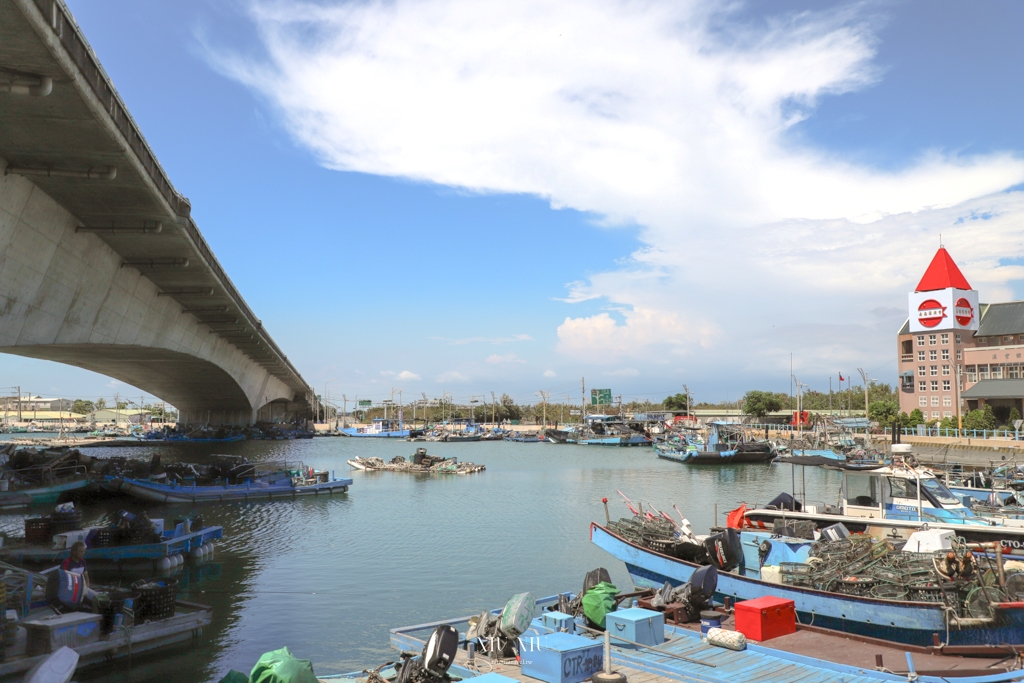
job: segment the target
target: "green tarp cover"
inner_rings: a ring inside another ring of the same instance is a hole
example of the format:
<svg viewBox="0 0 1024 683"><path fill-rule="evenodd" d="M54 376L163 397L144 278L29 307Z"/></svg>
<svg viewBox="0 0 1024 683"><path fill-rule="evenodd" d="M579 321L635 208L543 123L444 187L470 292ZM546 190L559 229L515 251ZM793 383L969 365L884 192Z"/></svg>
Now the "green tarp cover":
<svg viewBox="0 0 1024 683"><path fill-rule="evenodd" d="M615 597L618 591L615 585L605 582L601 582L588 590L581 600L585 617L602 629L606 626L605 618L607 613L615 610Z"/></svg>
<svg viewBox="0 0 1024 683"><path fill-rule="evenodd" d="M249 679L249 683L318 683L310 661L295 658L286 647L277 650L268 652L261 656L251 673Z"/></svg>

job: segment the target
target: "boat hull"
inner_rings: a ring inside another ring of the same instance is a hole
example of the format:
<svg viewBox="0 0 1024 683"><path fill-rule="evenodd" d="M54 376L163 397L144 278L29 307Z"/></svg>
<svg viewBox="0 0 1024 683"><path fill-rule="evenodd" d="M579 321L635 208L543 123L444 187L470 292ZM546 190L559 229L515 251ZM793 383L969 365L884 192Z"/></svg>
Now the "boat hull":
<svg viewBox="0 0 1024 683"><path fill-rule="evenodd" d="M272 486L264 487L256 485L210 486L172 486L147 482L141 480L121 479L118 484L118 490L139 499L163 503L191 503L233 501L249 501L293 499L297 497L327 495L346 492L352 483L352 479L343 479L306 486Z"/></svg>
<svg viewBox="0 0 1024 683"><path fill-rule="evenodd" d="M31 499L30 504L41 504L56 503L63 494L85 488L89 483L88 479L84 479L48 486L6 491L0 493L0 507L7 507L11 504L16 506L23 505L26 495Z"/></svg>
<svg viewBox="0 0 1024 683"><path fill-rule="evenodd" d="M800 623L912 645L929 646L933 644L933 634L937 634L949 645L1024 644L1024 603L1001 603L1001 609L995 610L995 619L983 627L961 627L951 624L947 630L943 604L886 600L828 593L808 588L768 583L742 575L720 572L715 596L719 601L727 597L739 601L769 596L793 600ZM669 557L631 543L595 523L591 525L591 540L596 545L623 562L637 586L659 588L667 581L675 586L685 584L700 565Z"/></svg>
<svg viewBox="0 0 1024 683"><path fill-rule="evenodd" d="M713 465L721 465L763 463L771 462L776 456L771 452L749 451L729 451L724 453L711 451L692 451L685 453L674 451L656 450L658 457L664 459L684 464Z"/></svg>

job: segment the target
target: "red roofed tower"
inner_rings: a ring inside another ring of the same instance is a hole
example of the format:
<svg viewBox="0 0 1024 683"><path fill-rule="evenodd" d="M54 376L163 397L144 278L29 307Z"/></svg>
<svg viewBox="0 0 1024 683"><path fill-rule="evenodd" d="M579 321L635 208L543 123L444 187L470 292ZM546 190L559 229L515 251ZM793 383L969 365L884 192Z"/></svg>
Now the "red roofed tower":
<svg viewBox="0 0 1024 683"><path fill-rule="evenodd" d="M972 289L954 261L944 247L940 247L936 253L916 288L915 292L921 292L941 290L951 288L963 290L968 290Z"/></svg>
<svg viewBox="0 0 1024 683"><path fill-rule="evenodd" d="M940 330L978 330L979 315L978 306L978 293L973 290L945 248L940 246L916 288L909 296L910 332L930 332Z"/></svg>

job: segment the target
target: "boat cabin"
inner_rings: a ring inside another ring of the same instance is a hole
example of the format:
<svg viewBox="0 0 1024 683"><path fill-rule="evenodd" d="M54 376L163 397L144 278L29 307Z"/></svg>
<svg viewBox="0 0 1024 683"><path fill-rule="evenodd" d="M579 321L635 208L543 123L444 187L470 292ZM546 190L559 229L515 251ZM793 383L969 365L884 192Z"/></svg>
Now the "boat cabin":
<svg viewBox="0 0 1024 683"><path fill-rule="evenodd" d="M844 470L842 486L843 514L853 517L883 519L900 519L912 521L953 521L975 516L929 469L896 463L892 465L865 471Z"/></svg>

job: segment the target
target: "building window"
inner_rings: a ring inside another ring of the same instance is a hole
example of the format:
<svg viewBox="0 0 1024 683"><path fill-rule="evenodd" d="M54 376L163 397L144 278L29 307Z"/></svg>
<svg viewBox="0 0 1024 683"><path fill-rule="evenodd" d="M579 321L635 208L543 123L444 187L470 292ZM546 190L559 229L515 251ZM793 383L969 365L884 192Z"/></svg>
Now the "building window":
<svg viewBox="0 0 1024 683"><path fill-rule="evenodd" d="M919 406L924 407L928 406L927 397L923 396L920 396L919 399ZM924 385L923 381L921 385Z"/></svg>
<svg viewBox="0 0 1024 683"><path fill-rule="evenodd" d="M931 383L931 387L932 391L938 391L939 387L939 381L937 380L932 380ZM936 402L939 399L936 397L933 398Z"/></svg>
<svg viewBox="0 0 1024 683"><path fill-rule="evenodd" d="M949 376L950 374L950 366L948 365L943 365L942 368L942 375L945 376Z"/></svg>
<svg viewBox="0 0 1024 683"><path fill-rule="evenodd" d="M928 334L929 341L929 345L936 345L937 341L937 335L933 334L929 335Z"/></svg>
<svg viewBox="0 0 1024 683"><path fill-rule="evenodd" d="M927 384L926 380L922 380L920 381L919 382L919 390L923 392L927 390Z"/></svg>
<svg viewBox="0 0 1024 683"><path fill-rule="evenodd" d="M948 407L952 405L952 400L950 396L946 395L947 396L943 396L943 406ZM946 382L947 387L946 385L945 389L948 390L948 382Z"/></svg>
<svg viewBox="0 0 1024 683"><path fill-rule="evenodd" d="M933 376L938 376L938 366L936 365L931 365L930 368L930 375Z"/></svg>
<svg viewBox="0 0 1024 683"><path fill-rule="evenodd" d="M958 361L962 360L962 350L957 348L956 353L956 360Z"/></svg>
<svg viewBox="0 0 1024 683"><path fill-rule="evenodd" d="M934 361L938 359L938 357L937 350L930 350L929 355L929 359Z"/></svg>
<svg viewBox="0 0 1024 683"><path fill-rule="evenodd" d="M925 343L925 339L924 335L918 335L917 338L917 345L922 347Z"/></svg>
<svg viewBox="0 0 1024 683"><path fill-rule="evenodd" d="M940 415L939 411L932 411L931 414L932 419L939 419Z"/></svg>
<svg viewBox="0 0 1024 683"><path fill-rule="evenodd" d="M918 352L918 361L925 361L926 359L925 351L921 350L919 351Z"/></svg>
<svg viewBox="0 0 1024 683"><path fill-rule="evenodd" d="M967 365L966 367L967 381L972 383L978 381L977 374L977 369L975 365Z"/></svg>
<svg viewBox="0 0 1024 683"><path fill-rule="evenodd" d="M924 376L927 374L926 370L926 366L923 366L923 365L918 367L918 373L920 376Z"/></svg>
<svg viewBox="0 0 1024 683"><path fill-rule="evenodd" d="M951 381L949 380L943 380L942 383L943 387L943 391L947 392L951 390ZM946 397L947 399L950 397ZM947 404L945 405L949 405L951 404Z"/></svg>
<svg viewBox="0 0 1024 683"><path fill-rule="evenodd" d="M939 404L939 397L937 396L931 396L931 405L936 408Z"/></svg>
<svg viewBox="0 0 1024 683"><path fill-rule="evenodd" d="M956 344L960 344L962 343L962 339L960 334L958 333L959 334L955 334L955 342Z"/></svg>
<svg viewBox="0 0 1024 683"><path fill-rule="evenodd" d="M980 346L987 346L987 338L985 337L977 337L977 345Z"/></svg>
<svg viewBox="0 0 1024 683"><path fill-rule="evenodd" d="M952 415L951 411L943 411L943 417L946 418L950 418L953 416Z"/></svg>
<svg viewBox="0 0 1024 683"><path fill-rule="evenodd" d="M1004 335L1002 339L1003 343L1006 344L1012 344L1014 341L1014 336L1012 335Z"/></svg>
<svg viewBox="0 0 1024 683"><path fill-rule="evenodd" d="M1008 379L1020 379L1020 367L1017 365L1012 365L1007 367Z"/></svg>
<svg viewBox="0 0 1024 683"><path fill-rule="evenodd" d="M949 335L948 333L944 333L942 334L941 335L941 344L945 345L949 343Z"/></svg>
<svg viewBox="0 0 1024 683"><path fill-rule="evenodd" d="M943 360L949 360L950 356L949 351L949 349L945 348L943 350L942 348L941 356Z"/></svg>
<svg viewBox="0 0 1024 683"><path fill-rule="evenodd" d="M991 365L991 379L1003 379L1002 367L1001 365Z"/></svg>
<svg viewBox="0 0 1024 683"><path fill-rule="evenodd" d="M978 365L978 374L980 379L984 380L989 379L989 366L986 364Z"/></svg>

